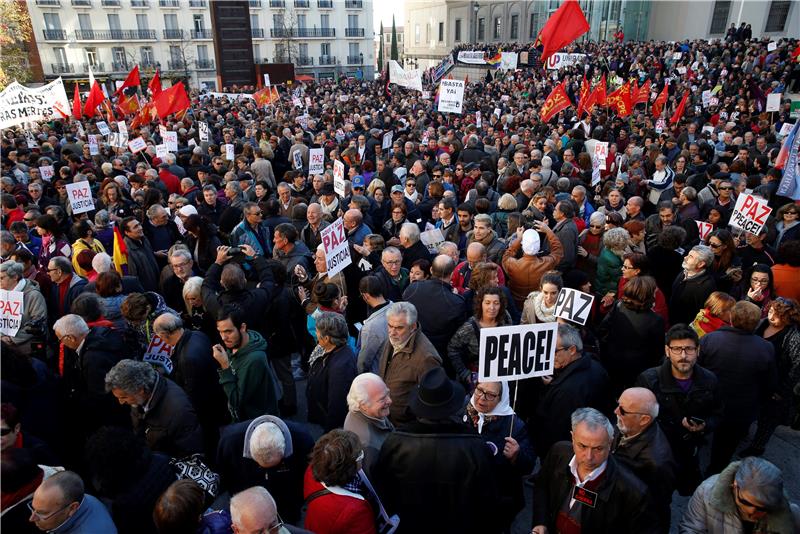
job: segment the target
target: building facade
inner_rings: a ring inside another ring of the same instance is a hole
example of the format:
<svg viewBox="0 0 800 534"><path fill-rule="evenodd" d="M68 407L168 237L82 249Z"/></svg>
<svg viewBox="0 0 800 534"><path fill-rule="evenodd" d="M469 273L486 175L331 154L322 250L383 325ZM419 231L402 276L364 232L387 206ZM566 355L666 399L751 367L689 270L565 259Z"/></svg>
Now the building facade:
<svg viewBox="0 0 800 534"><path fill-rule="evenodd" d="M122 80L130 69L138 64L143 77L148 78L159 68L164 78L186 78L192 86L217 88L217 54L209 0L27 0L36 46L43 68L44 82L61 76L66 79L86 80L90 68L99 79ZM254 62L259 63L294 62L297 74L306 74L318 78L357 74L359 70L370 76L374 68L372 0L249 0L249 19L241 22L250 27ZM224 45L218 53L225 54Z"/></svg>

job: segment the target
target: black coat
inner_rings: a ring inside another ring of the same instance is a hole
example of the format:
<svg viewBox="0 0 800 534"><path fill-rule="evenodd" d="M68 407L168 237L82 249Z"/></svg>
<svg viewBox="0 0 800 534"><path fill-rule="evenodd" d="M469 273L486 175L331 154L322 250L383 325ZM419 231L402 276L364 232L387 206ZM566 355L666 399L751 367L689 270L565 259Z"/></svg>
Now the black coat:
<svg viewBox="0 0 800 534"><path fill-rule="evenodd" d="M184 238L188 248L194 260L196 265L202 273L206 273L212 264L216 261L217 251L217 247L221 246L222 242L216 233L208 237L203 245L198 246L198 239L187 232Z"/></svg>
<svg viewBox="0 0 800 534"><path fill-rule="evenodd" d="M594 508L576 502L575 506L579 507L581 531L588 533L642 533L659 532L652 518L648 487L626 468L619 465L613 456L609 456L603 479L596 491L597 495L597 502ZM574 480L568 465L574 453L571 442L559 442L554 445L545 459L534 486L533 507L533 526L544 525L552 532L556 532L556 519L564 503L573 492Z"/></svg>
<svg viewBox="0 0 800 534"><path fill-rule="evenodd" d="M484 438L478 435L465 424L443 421L426 423L415 421L390 434L384 442L372 471L377 492L389 514L398 514L401 519L398 534L430 532L475 533L491 533L500 532L498 486L497 475L490 450Z"/></svg>
<svg viewBox="0 0 800 534"><path fill-rule="evenodd" d="M716 290L716 284L711 273L707 270L702 273L686 281L684 272L679 273L673 284L669 304L669 311L670 323L674 325L680 323L688 324L692 322L700 310L704 308L705 302L709 295Z"/></svg>
<svg viewBox="0 0 800 534"><path fill-rule="evenodd" d="M322 426L325 432L342 427L348 411L347 398L351 383L358 373L356 365L357 358L348 344L344 344L326 355L315 360L310 366L306 391L308 407L308 421Z"/></svg>
<svg viewBox="0 0 800 534"><path fill-rule="evenodd" d="M463 296L453 293L451 284L435 279L418 281L409 285L402 295L402 299L415 305L421 329L435 347L440 356L445 358L449 341L470 314L468 314Z"/></svg>
<svg viewBox="0 0 800 534"><path fill-rule="evenodd" d="M122 294L126 295L134 292L143 293L146 291L137 277L125 275L126 276L122 276ZM84 287L82 292L89 292L96 293L96 282L92 281L87 283Z"/></svg>
<svg viewBox="0 0 800 534"><path fill-rule="evenodd" d="M159 283L160 269L157 263L148 239L144 237L140 240L136 240L125 236L124 241L127 248L127 262L130 275L137 277L146 291L152 291L157 292L159 289Z"/></svg>
<svg viewBox="0 0 800 534"><path fill-rule="evenodd" d="M241 307L250 327L258 331L262 331L262 324L264 313L269 307L275 293L275 287L271 270L262 256L257 256L253 262L259 278L259 287L253 289L233 290L225 290L220 282L223 266L216 263L212 263L205 276L201 290L204 308L212 317L216 317L220 310L227 304L236 304Z"/></svg>
<svg viewBox="0 0 800 534"><path fill-rule="evenodd" d="M97 497L105 501L110 499L110 506L111 514L119 534L136 534L156 532L152 517L155 505L159 497L176 479L175 471L170 464L170 459L168 455L160 453L152 453L147 449L145 459L141 468L141 477L135 480L128 480L126 488L113 496L98 494Z"/></svg>
<svg viewBox="0 0 800 534"><path fill-rule="evenodd" d="M681 273L683 257L679 252L657 246L648 249L647 254L649 261L650 269L650 273L656 281L658 287L664 294L666 299L669 300L676 277ZM696 228L696 223L692 220L691 224Z"/></svg>
<svg viewBox="0 0 800 534"><path fill-rule="evenodd" d="M432 261L431 255L426 246L420 241L419 241L410 247L402 249L402 267L410 270L412 264L416 261L422 259L429 261Z"/></svg>
<svg viewBox="0 0 800 534"><path fill-rule="evenodd" d="M778 380L776 363L773 345L759 336L733 327L725 326L701 338L698 363L716 375L725 407L723 420L730 423L751 424L758 416L760 409L777 389Z"/></svg>

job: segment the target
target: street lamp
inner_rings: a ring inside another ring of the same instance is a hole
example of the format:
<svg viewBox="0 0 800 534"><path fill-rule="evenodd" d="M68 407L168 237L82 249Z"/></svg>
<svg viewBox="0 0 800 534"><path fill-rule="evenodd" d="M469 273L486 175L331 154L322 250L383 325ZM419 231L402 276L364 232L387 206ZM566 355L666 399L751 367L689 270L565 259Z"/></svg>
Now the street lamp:
<svg viewBox="0 0 800 534"><path fill-rule="evenodd" d="M477 15L480 8L480 6L477 2L473 4L473 28L474 30L472 43L476 43L478 40L478 19Z"/></svg>

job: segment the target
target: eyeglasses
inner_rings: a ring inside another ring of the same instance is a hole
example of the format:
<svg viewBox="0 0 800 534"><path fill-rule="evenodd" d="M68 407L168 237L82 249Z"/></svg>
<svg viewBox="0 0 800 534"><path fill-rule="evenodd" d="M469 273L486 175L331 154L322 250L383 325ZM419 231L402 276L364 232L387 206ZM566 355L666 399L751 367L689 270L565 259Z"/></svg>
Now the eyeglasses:
<svg viewBox="0 0 800 534"><path fill-rule="evenodd" d="M189 261L185 261L183 262L171 264L173 268L184 268L189 266L193 262Z"/></svg>
<svg viewBox="0 0 800 534"><path fill-rule="evenodd" d="M389 265L399 265L403 262L400 260L383 260L383 263Z"/></svg>
<svg viewBox="0 0 800 534"><path fill-rule="evenodd" d="M667 346L670 352L675 355L679 355L683 353L690 356L696 354L697 350L697 346Z"/></svg>
<svg viewBox="0 0 800 534"><path fill-rule="evenodd" d="M496 400L499 396L499 394L488 392L478 387L475 390L475 394L477 398L481 397L486 400L490 402Z"/></svg>
<svg viewBox="0 0 800 534"><path fill-rule="evenodd" d="M73 503L69 503L55 511L48 514L43 514L33 508L32 500L26 503L26 504L31 513L35 516L40 520L46 520L50 518L69 507Z"/></svg>
<svg viewBox="0 0 800 534"><path fill-rule="evenodd" d="M797 216L798 214L798 212L792 211L789 211L785 212L785 215L793 215Z"/></svg>
<svg viewBox="0 0 800 534"><path fill-rule="evenodd" d="M718 188L720 190L732 190L733 188L734 187L727 186L723 186Z"/></svg>
<svg viewBox="0 0 800 534"><path fill-rule="evenodd" d="M35 220L35 218L24 218L22 219L26 222L34 222Z"/></svg>
<svg viewBox="0 0 800 534"><path fill-rule="evenodd" d="M739 486L735 486L736 492L736 497L739 502L743 505L754 509L760 512L765 512L769 511L769 508L760 505L756 505L741 497L740 490Z"/></svg>
<svg viewBox="0 0 800 534"><path fill-rule="evenodd" d="M277 534L285 524L282 520L279 514L276 513L276 518L275 522L266 529L266 534Z"/></svg>
<svg viewBox="0 0 800 534"><path fill-rule="evenodd" d="M564 347L556 347L555 353L557 353L561 351L567 350L571 348L571 346L568 346Z"/></svg>
<svg viewBox="0 0 800 534"><path fill-rule="evenodd" d="M416 184L414 183L408 183L404 185L406 185L406 187L415 187Z"/></svg>
<svg viewBox="0 0 800 534"><path fill-rule="evenodd" d="M631 415L651 415L649 414L640 412L636 412L628 411L623 408L619 402L619 400L617 400L617 405L620 415L624 416Z"/></svg>
<svg viewBox="0 0 800 534"><path fill-rule="evenodd" d="M751 282L754 282L763 285L768 285L769 283L769 278L761 278L751 277Z"/></svg>
<svg viewBox="0 0 800 534"><path fill-rule="evenodd" d="M47 272L59 271L61 269L57 268L47 268L46 271Z"/></svg>

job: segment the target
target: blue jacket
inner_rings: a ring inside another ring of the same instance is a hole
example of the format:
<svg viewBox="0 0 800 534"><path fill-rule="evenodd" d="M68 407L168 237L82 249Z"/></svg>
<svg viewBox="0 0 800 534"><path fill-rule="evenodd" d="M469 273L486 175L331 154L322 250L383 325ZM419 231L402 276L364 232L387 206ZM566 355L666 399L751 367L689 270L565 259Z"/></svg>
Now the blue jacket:
<svg viewBox="0 0 800 534"><path fill-rule="evenodd" d="M235 226L230 235L230 241L232 246L240 246L246 244L254 248L258 255L265 256L271 256L272 252L271 245L271 238L269 229L265 224L261 223L255 231L245 220Z"/></svg>
<svg viewBox="0 0 800 534"><path fill-rule="evenodd" d="M50 532L54 534L78 534L94 532L108 534L117 534L117 529L106 507L96 498L90 495L86 494L78 509L73 516L60 526Z"/></svg>

